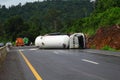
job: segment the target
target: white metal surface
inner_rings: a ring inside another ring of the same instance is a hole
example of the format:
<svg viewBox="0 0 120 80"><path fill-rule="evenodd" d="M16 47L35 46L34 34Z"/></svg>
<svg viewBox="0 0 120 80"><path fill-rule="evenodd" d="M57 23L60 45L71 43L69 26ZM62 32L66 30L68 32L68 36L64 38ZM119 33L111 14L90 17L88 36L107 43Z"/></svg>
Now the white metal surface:
<svg viewBox="0 0 120 80"><path fill-rule="evenodd" d="M37 39L36 37L37 40L35 42L36 46L39 46L39 48L68 48L69 43L68 45L69 41L69 36L65 35L45 35L47 36L42 36L39 38Z"/></svg>
<svg viewBox="0 0 120 80"><path fill-rule="evenodd" d="M39 46L41 39L42 36L38 36L35 40L35 46Z"/></svg>
<svg viewBox="0 0 120 80"><path fill-rule="evenodd" d="M38 46L40 48L85 48L85 37L83 33L75 33L69 36L67 35L50 35L38 36L35 40L35 46Z"/></svg>
<svg viewBox="0 0 120 80"><path fill-rule="evenodd" d="M82 36L83 38L83 48L85 48L85 38L83 33L75 33L71 35L70 38L69 44L69 48L79 48L81 44L79 44L79 38L78 37Z"/></svg>

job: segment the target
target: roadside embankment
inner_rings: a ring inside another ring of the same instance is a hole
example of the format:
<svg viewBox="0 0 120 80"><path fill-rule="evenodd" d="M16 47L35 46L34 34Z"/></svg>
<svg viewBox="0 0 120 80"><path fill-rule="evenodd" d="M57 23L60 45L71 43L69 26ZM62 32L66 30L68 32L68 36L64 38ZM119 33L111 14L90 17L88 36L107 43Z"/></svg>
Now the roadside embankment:
<svg viewBox="0 0 120 80"><path fill-rule="evenodd" d="M0 67L1 67L3 62L4 62L5 59L7 54L7 50L6 47L1 47L0 50Z"/></svg>
<svg viewBox="0 0 120 80"><path fill-rule="evenodd" d="M99 28L94 36L88 38L87 43L87 47L90 48L101 49L105 47L106 46L108 46L117 50L120 50L120 25L114 25L116 26L107 27L103 27Z"/></svg>

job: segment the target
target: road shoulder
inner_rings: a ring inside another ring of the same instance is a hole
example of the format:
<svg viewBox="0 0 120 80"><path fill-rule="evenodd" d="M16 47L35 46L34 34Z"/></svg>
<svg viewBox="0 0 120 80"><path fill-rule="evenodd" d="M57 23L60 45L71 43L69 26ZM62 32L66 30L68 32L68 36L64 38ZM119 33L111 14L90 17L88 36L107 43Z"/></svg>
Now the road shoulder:
<svg viewBox="0 0 120 80"><path fill-rule="evenodd" d="M20 65L20 61L18 57L17 51L11 50L10 50L7 55L6 58L6 59L2 66L0 70L0 80L25 80L24 75L22 71L22 67Z"/></svg>
<svg viewBox="0 0 120 80"><path fill-rule="evenodd" d="M117 52L104 50L91 49L83 49L85 50L81 50L81 51L89 53L92 53L105 55L111 56L120 57L120 52L115 51Z"/></svg>

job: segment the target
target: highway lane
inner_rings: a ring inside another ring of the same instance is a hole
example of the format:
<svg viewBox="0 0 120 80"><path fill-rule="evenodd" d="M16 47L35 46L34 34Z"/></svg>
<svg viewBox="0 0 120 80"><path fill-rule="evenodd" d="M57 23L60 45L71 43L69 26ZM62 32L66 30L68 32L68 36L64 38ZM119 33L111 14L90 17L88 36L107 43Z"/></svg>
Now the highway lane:
<svg viewBox="0 0 120 80"><path fill-rule="evenodd" d="M73 50L61 49L41 49L33 48L27 49L28 48L24 49L17 49L21 51L29 61L40 76L43 80L120 80L120 57L116 57L103 55L97 54L91 54L86 51L87 52L77 49ZM24 72L23 72L26 79L27 80L36 80L36 79L32 72L27 65L19 52L18 50L18 52L21 63Z"/></svg>

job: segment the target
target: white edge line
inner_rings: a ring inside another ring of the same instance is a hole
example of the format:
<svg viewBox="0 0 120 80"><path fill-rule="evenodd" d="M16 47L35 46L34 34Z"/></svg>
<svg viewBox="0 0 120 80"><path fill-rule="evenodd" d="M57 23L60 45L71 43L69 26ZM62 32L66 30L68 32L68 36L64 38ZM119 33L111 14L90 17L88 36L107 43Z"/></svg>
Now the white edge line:
<svg viewBox="0 0 120 80"><path fill-rule="evenodd" d="M98 63L90 60L84 59L82 59L82 61L87 62L94 64L100 64Z"/></svg>

